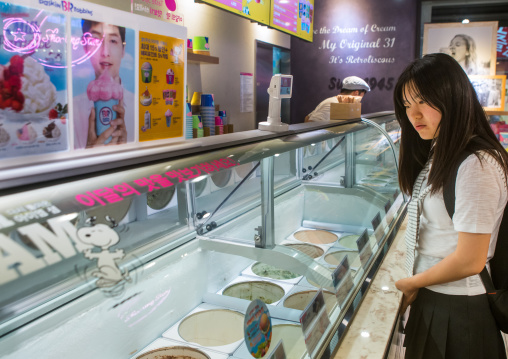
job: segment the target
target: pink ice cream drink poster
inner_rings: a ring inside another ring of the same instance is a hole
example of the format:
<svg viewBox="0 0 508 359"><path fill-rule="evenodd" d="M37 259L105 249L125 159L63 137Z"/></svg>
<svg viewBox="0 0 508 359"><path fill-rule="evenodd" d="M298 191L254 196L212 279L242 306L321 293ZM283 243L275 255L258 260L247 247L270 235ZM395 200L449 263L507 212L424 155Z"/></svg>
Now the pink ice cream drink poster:
<svg viewBox="0 0 508 359"><path fill-rule="evenodd" d="M95 127L97 136L99 136L111 126L111 122L117 118L117 112L113 109L123 98L123 88L121 84L114 81L108 70L104 71L97 80L94 80L90 82L87 88L87 95L89 100L94 102L95 116ZM111 136L105 140L104 144L109 144L112 138Z"/></svg>
<svg viewBox="0 0 508 359"><path fill-rule="evenodd" d="M0 36L0 160L10 158L64 151L68 149L68 98L66 70L67 66L67 50L66 45L57 34L66 34L65 16L53 12L0 2L0 23L2 27Z"/></svg>
<svg viewBox="0 0 508 359"><path fill-rule="evenodd" d="M72 37L80 40L72 43L72 57L74 65L72 69L74 138L74 149L82 149L110 145L120 145L135 141L135 70L135 35L134 30L114 24L76 18L71 18L71 25Z"/></svg>

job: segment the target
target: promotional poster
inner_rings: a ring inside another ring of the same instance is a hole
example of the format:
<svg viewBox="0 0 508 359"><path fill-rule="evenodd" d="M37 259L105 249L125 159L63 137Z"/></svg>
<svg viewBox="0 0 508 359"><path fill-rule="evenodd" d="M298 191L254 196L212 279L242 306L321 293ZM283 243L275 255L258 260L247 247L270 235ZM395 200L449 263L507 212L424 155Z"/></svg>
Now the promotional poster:
<svg viewBox="0 0 508 359"><path fill-rule="evenodd" d="M184 50L184 40L140 31L139 36L139 55L140 67L139 76L139 132L139 141L145 141L173 138L183 136L184 110L185 106L184 99Z"/></svg>
<svg viewBox="0 0 508 359"><path fill-rule="evenodd" d="M66 68L65 17L48 11L0 2L0 18L2 22L2 32L0 39L0 158L6 158L68 150L68 104Z"/></svg>
<svg viewBox="0 0 508 359"><path fill-rule="evenodd" d="M72 42L72 55L74 142L74 149L88 148L105 145L123 144L135 141L135 87L134 83L135 59L134 55L135 43L134 30L120 26L72 17L71 22L72 38L77 40Z"/></svg>

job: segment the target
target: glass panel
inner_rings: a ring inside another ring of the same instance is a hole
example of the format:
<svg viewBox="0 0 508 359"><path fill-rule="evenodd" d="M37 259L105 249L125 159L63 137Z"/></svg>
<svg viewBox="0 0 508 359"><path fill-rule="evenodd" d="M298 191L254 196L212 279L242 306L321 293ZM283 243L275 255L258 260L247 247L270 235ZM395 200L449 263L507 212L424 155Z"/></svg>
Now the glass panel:
<svg viewBox="0 0 508 359"><path fill-rule="evenodd" d="M261 170L259 160L242 164L223 172L203 178L190 185L205 187L196 192L195 208L196 218L196 226L198 233L213 238L218 238L249 243L253 245L254 237L258 233L256 229L261 225ZM203 186L201 182L207 183Z"/></svg>
<svg viewBox="0 0 508 359"><path fill-rule="evenodd" d="M125 284L136 280L129 273L159 253L169 250L188 238L195 231L189 224L188 183L202 174L227 172L237 165L235 160L208 155L130 170L83 179L4 196L0 202L0 273L0 325L12 318L64 294L69 293L68 300L96 288L110 296L122 294Z"/></svg>

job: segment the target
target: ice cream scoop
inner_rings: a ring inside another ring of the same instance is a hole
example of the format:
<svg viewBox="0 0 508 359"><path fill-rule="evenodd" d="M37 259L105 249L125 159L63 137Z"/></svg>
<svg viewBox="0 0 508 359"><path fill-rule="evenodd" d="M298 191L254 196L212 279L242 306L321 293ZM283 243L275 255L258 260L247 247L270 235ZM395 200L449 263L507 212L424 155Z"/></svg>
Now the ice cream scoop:
<svg viewBox="0 0 508 359"><path fill-rule="evenodd" d="M122 85L114 80L108 71L104 71L99 78L90 82L87 88L87 95L90 100L95 102L99 101L120 100L123 98L123 89Z"/></svg>

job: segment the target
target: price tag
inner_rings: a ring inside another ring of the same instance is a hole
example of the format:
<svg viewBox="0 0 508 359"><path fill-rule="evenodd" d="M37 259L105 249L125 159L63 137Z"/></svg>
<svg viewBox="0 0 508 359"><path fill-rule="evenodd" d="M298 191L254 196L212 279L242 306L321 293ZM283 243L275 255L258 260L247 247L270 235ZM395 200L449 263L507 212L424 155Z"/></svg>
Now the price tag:
<svg viewBox="0 0 508 359"><path fill-rule="evenodd" d="M247 309L244 321L244 340L251 355L255 358L261 358L265 356L269 349L272 336L272 327L270 314L265 303L258 299L252 301Z"/></svg>
<svg viewBox="0 0 508 359"><path fill-rule="evenodd" d="M375 237L376 237L377 242L381 241L382 237L383 239L384 232L383 227L380 227L381 221L381 216L379 212L378 212L371 222L373 227Z"/></svg>
<svg viewBox="0 0 508 359"><path fill-rule="evenodd" d="M320 289L315 296L307 306L300 317L300 321L308 353L310 353L311 357L315 357L314 352L316 351L318 343L325 333L326 329L330 324L326 308L322 289Z"/></svg>
<svg viewBox="0 0 508 359"><path fill-rule="evenodd" d="M369 241L368 231L369 230L365 229L361 236L357 239L357 245L359 252L360 260L362 265L365 269L369 261L372 256L372 250Z"/></svg>
<svg viewBox="0 0 508 359"><path fill-rule="evenodd" d="M398 189L395 189L395 191L393 195L394 200L396 200L399 194L400 193Z"/></svg>
<svg viewBox="0 0 508 359"><path fill-rule="evenodd" d="M336 297L340 307L342 308L348 294L353 287L353 282L349 265L348 256L346 255L337 267L332 274L332 280L335 290Z"/></svg>
<svg viewBox="0 0 508 359"><path fill-rule="evenodd" d="M268 359L286 359L286 356L282 340L280 340L272 352L267 358Z"/></svg>

